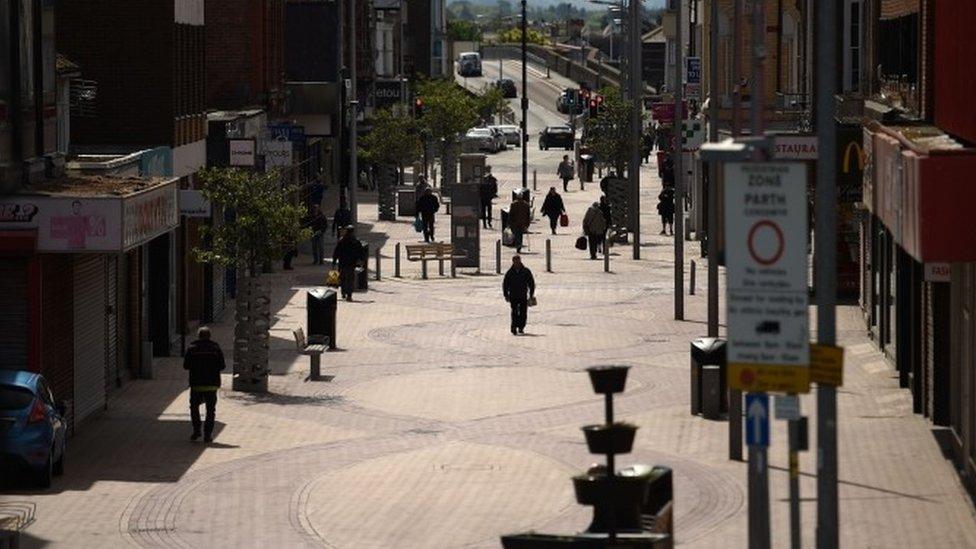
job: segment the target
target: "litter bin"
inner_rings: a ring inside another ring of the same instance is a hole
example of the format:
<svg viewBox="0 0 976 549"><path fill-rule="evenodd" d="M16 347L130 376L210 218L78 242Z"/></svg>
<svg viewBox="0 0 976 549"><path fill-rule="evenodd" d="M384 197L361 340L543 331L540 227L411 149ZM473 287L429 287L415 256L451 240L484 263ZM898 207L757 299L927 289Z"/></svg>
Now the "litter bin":
<svg viewBox="0 0 976 549"><path fill-rule="evenodd" d="M368 290L369 262L370 257L369 252L369 244L364 242L362 245L363 249L362 256L362 266L356 268L356 291L360 291L364 292Z"/></svg>
<svg viewBox="0 0 976 549"><path fill-rule="evenodd" d="M727 382L726 377L726 339L706 337L693 340L691 344L691 415L702 414L707 407L710 415L717 409L721 413L727 411L727 403L725 398ZM703 368L707 365L719 367L717 371L710 371L708 377L704 375ZM718 403L712 402L704 403L704 398L713 399L718 399ZM718 387L712 387L716 382Z"/></svg>
<svg viewBox="0 0 976 549"><path fill-rule="evenodd" d="M397 186L397 207L398 215L412 217L416 216L416 196L415 187L411 186Z"/></svg>
<svg viewBox="0 0 976 549"><path fill-rule="evenodd" d="M334 290L323 288L317 288L307 291L307 338L310 343L321 341L325 337L329 338L328 345L330 349L336 349L336 325L337 295Z"/></svg>
<svg viewBox="0 0 976 549"><path fill-rule="evenodd" d="M580 177L582 182L593 182L594 165L595 163L592 154L580 154Z"/></svg>

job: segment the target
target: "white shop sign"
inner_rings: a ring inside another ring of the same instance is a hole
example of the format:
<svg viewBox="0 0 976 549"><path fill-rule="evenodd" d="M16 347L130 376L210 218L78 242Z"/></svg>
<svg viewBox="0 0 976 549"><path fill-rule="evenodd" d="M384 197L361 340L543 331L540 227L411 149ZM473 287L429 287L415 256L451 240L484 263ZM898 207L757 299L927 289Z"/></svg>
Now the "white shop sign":
<svg viewBox="0 0 976 549"><path fill-rule="evenodd" d="M949 263L924 263L924 280L927 282L951 282L951 267Z"/></svg>
<svg viewBox="0 0 976 549"><path fill-rule="evenodd" d="M203 195L201 191L197 190L179 190L179 197L180 214L185 217L206 218L211 215L211 203Z"/></svg>
<svg viewBox="0 0 976 549"><path fill-rule="evenodd" d="M242 139L238 140L229 140L229 162L230 166L236 166L249 167L255 165L255 141L248 139Z"/></svg>
<svg viewBox="0 0 976 549"><path fill-rule="evenodd" d="M292 166L293 160L293 143L290 141L278 140L264 141L265 169L268 170L275 168Z"/></svg>
<svg viewBox="0 0 976 549"><path fill-rule="evenodd" d="M806 166L800 163L731 163L726 165L725 182L728 334L729 338L728 359L730 366L730 387L762 391L804 392L809 386L806 370L809 362L808 288Z"/></svg>

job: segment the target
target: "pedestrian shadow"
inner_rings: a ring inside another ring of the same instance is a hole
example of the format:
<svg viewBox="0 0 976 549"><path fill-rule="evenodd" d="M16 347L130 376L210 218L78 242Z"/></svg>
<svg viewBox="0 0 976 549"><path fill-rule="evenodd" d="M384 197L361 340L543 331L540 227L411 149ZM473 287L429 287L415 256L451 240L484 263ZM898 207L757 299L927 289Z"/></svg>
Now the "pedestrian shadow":
<svg viewBox="0 0 976 549"><path fill-rule="evenodd" d="M223 397L245 406L265 405L265 404L285 406L305 405L306 406L331 406L344 402L344 397L337 395L296 395L281 393L264 392L266 393L232 393Z"/></svg>
<svg viewBox="0 0 976 549"><path fill-rule="evenodd" d="M47 495L65 492L89 490L95 483L104 481L170 483L179 481L208 448L235 448L231 445L189 440L192 429L188 412L183 419L160 419L154 415L147 415L142 411L129 411L119 409L107 411L96 420L86 424L85 429L69 441L65 462L65 475L55 477L52 486L47 489L37 488L29 471L20 470L13 474L4 474L0 480L0 494L12 493L28 495ZM224 427L223 423L217 420L214 427L214 437L218 438Z"/></svg>
<svg viewBox="0 0 976 549"><path fill-rule="evenodd" d="M330 382L335 379L336 375L320 375L316 378L313 378L310 374L304 378L304 382Z"/></svg>

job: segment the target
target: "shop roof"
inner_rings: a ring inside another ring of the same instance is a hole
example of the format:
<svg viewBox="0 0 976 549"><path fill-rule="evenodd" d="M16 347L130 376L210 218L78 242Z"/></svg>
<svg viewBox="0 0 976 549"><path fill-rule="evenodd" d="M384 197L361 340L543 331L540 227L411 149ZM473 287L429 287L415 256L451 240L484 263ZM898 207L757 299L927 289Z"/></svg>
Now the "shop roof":
<svg viewBox="0 0 976 549"><path fill-rule="evenodd" d="M171 183L178 178L154 177L124 177L102 176L65 176L60 178L45 181L22 190L20 194L58 196L99 197L121 197L138 193Z"/></svg>

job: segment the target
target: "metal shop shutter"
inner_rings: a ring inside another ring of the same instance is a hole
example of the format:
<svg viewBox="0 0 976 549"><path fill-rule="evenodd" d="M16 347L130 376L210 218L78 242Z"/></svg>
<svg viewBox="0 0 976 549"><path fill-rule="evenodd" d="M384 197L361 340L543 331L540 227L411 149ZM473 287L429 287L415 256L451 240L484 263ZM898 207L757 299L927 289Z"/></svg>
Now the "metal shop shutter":
<svg viewBox="0 0 976 549"><path fill-rule="evenodd" d="M114 386L115 380L120 379L119 365L120 367L119 352L120 333L119 328L119 276L120 264L118 256L113 255L107 258L105 264L105 277L106 315L105 321L106 331L105 344L106 352L107 390Z"/></svg>
<svg viewBox="0 0 976 549"><path fill-rule="evenodd" d="M104 408L106 395L106 282L105 278L106 262L102 255L81 255L76 257L74 264L74 418L76 425L92 414Z"/></svg>
<svg viewBox="0 0 976 549"><path fill-rule="evenodd" d="M28 343L29 317L27 291L27 259L0 259L0 368L11 369L28 369Z"/></svg>

